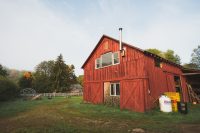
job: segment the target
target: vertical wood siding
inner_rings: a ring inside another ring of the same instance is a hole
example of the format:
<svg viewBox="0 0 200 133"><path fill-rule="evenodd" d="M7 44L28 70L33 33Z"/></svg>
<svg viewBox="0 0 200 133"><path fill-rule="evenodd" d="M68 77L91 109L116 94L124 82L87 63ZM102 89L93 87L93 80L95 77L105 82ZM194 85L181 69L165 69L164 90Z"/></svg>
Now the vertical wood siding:
<svg viewBox="0 0 200 133"><path fill-rule="evenodd" d="M102 68L98 69L95 69L95 59L99 58L103 54L110 52L115 52L119 51L119 45L117 41L104 37L87 62L84 66L84 100L90 102L97 104L99 103L103 103L104 99L104 94L103 87L104 82L120 82L120 109L127 109L134 110L139 112L143 112L153 107L153 102L163 93L169 91L175 91L174 82L174 75L177 75L181 77L181 81L182 87L184 94L184 100L187 101L187 97L186 92L187 94L185 79L182 75L181 69L170 64L164 63L162 68L155 67L154 62L154 58L146 55L142 52L126 45L122 45L126 50L125 57L120 57L120 64ZM148 93L150 89L150 94Z"/></svg>
<svg viewBox="0 0 200 133"><path fill-rule="evenodd" d="M181 69L170 64L163 62L162 63L162 68L156 67L154 64L154 58L152 57L146 56L145 59L145 69L148 76L149 82L149 88L151 93L147 96L149 97L148 100L149 100L148 104L152 105L146 108L152 108L153 106L153 102L157 99L158 99L161 94L165 92L174 92L176 91L174 81L174 76L179 76L181 80L181 84L184 100L184 101L188 101L187 91L185 78L182 76L182 72Z"/></svg>
<svg viewBox="0 0 200 133"><path fill-rule="evenodd" d="M115 52L119 51L119 46L118 42L105 38L104 38L99 46L91 57L86 65L85 64L84 71L84 100L87 101L94 103L103 103L103 83L107 81L110 82L120 82L120 108L123 109L129 109L137 111L144 112L144 107L143 80L146 80L146 77L144 69L144 56L142 52L138 51L126 46L124 46L126 49L126 55L127 56L123 57L120 56L120 64L102 68L98 69L95 69L95 59L100 57L103 54L109 52ZM104 44L105 44L109 45L107 49L104 48ZM129 95L128 97L126 96Z"/></svg>

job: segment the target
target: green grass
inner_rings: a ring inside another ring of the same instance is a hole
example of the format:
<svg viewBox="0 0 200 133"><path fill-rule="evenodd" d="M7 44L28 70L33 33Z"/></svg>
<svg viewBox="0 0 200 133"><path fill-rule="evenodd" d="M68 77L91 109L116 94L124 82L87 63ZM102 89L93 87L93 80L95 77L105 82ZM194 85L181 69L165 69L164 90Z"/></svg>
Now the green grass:
<svg viewBox="0 0 200 133"><path fill-rule="evenodd" d="M160 112L158 109L148 112L144 113L138 113L125 110L121 111L118 107L109 107L101 105L86 104L82 102L82 97L75 97L69 98L61 97L57 97L50 100L44 97L42 100L28 101L24 101L20 99L14 101L4 102L0 102L0 132L7 133L5 132L20 133L52 133L56 132L60 133L71 132L86 132L84 133L93 132L128 132L135 128L141 128L148 132L175 132L192 131L195 129L199 130L200 124L200 105L189 105L189 113L185 115L178 113L170 113L168 114Z"/></svg>

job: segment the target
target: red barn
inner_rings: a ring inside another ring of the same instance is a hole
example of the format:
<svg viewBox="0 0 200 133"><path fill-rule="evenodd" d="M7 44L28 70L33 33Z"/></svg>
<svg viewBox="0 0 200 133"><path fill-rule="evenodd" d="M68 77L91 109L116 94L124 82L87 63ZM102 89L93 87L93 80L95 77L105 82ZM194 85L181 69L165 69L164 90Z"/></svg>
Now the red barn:
<svg viewBox="0 0 200 133"><path fill-rule="evenodd" d="M91 102L95 104L102 104L100 103L119 105L121 109L127 109L139 112L144 112L150 109L154 106L154 103L162 93L167 92L180 92L182 101L188 102L188 96L185 77L183 75L182 69L183 67L149 52L143 50L133 46L126 43L119 44L119 40L103 35L92 52L89 56L85 62L82 67L84 70L84 93L83 97L85 101ZM121 45L121 50L119 50Z"/></svg>

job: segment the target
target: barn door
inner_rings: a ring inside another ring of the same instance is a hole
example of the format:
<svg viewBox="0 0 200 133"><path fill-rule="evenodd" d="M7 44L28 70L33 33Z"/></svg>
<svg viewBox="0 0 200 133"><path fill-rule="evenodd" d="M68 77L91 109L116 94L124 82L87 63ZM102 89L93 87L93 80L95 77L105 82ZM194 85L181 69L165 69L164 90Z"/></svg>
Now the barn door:
<svg viewBox="0 0 200 133"><path fill-rule="evenodd" d="M110 95L110 82L104 82L104 104Z"/></svg>
<svg viewBox="0 0 200 133"><path fill-rule="evenodd" d="M90 83L90 90L91 94L90 99L91 97L91 102L96 103L102 103L103 101L103 89L101 83L102 82L92 82L94 83Z"/></svg>

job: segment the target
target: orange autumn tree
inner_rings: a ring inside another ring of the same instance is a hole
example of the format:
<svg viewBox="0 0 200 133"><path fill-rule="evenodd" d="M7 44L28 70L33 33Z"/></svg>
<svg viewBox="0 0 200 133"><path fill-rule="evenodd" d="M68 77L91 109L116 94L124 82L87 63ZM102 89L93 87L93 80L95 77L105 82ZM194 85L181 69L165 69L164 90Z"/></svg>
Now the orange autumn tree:
<svg viewBox="0 0 200 133"><path fill-rule="evenodd" d="M28 79L32 77L32 76L31 72L25 72L24 75L25 78Z"/></svg>
<svg viewBox="0 0 200 133"><path fill-rule="evenodd" d="M27 88L31 88L32 86L32 80L33 80L31 72L25 72L21 78L20 78L18 83L21 89Z"/></svg>

